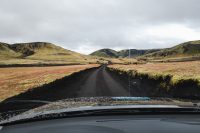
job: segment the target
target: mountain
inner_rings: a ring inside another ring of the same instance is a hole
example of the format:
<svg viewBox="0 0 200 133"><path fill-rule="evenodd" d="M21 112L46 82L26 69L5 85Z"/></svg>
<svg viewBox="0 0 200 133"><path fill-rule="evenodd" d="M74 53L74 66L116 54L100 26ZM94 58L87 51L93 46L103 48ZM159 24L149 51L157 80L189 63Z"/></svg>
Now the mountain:
<svg viewBox="0 0 200 133"><path fill-rule="evenodd" d="M5 43L0 42L0 59L15 58L21 55L22 54L18 53L10 48L10 45Z"/></svg>
<svg viewBox="0 0 200 133"><path fill-rule="evenodd" d="M172 57L181 57L196 56L200 56L200 40L196 40L198 41L191 41L180 44L170 48L160 49L152 49L142 50L134 49L130 49L130 56L133 57L157 57L155 58L160 57L160 58L167 57L165 58ZM98 50L92 53L91 55L95 56L106 57L110 57L114 58L119 57L125 58L123 57L129 57L129 51L128 49L124 50L117 51L110 49L100 49L102 50Z"/></svg>
<svg viewBox="0 0 200 133"><path fill-rule="evenodd" d="M90 54L90 55L102 57L110 57L115 58L120 57L124 58L125 57L129 57L129 51L128 49L124 50L117 51L110 49L102 49L98 50ZM130 49L130 56L133 57L141 56L142 55L147 54L158 51L161 49L144 50Z"/></svg>
<svg viewBox="0 0 200 133"><path fill-rule="evenodd" d="M105 57L117 58L119 56L117 51L110 49L102 49L98 50L90 54L90 55L94 56Z"/></svg>
<svg viewBox="0 0 200 133"><path fill-rule="evenodd" d="M15 44L11 45L11 48L15 51L21 53L22 53L23 57L31 59L41 59L45 60L45 59L49 60L53 60L57 59L61 60L68 59L73 60L71 59L83 58L87 56L85 56L80 54L63 48L55 45L55 44L43 42L35 42L31 43L23 43Z"/></svg>
<svg viewBox="0 0 200 133"><path fill-rule="evenodd" d="M37 42L25 43L9 44L0 42L0 65L15 64L80 64L95 63L98 59L98 58L90 56L80 54L63 48L51 43L45 42ZM166 57L167 60L167 58L182 57L190 57L200 57L200 40L196 41L192 41L183 43L170 48L161 49L139 50L135 49L131 49L130 52L131 57L145 57L154 59L158 59ZM111 58L115 58L122 57L120 58L128 57L129 55L129 51L128 49L119 51L117 51L110 49L102 49L94 52L90 55L97 56Z"/></svg>
<svg viewBox="0 0 200 133"><path fill-rule="evenodd" d="M75 63L79 64L82 63L87 63L91 61L93 59L89 56L80 54L63 48L55 45L55 44L44 42L32 42L30 43L22 43L12 44L0 43L0 58L1 60L0 65L3 61L4 64L10 61L13 61L14 61L14 64L20 64L24 62L27 63L31 64L32 63L42 63L40 64L47 63L64 63L62 64ZM5 60L6 58L7 60L7 61Z"/></svg>
<svg viewBox="0 0 200 133"><path fill-rule="evenodd" d="M145 55L147 57L175 57L190 56L200 56L200 40L196 41L191 41L180 44L170 48L163 49L159 51L155 52Z"/></svg>
<svg viewBox="0 0 200 133"><path fill-rule="evenodd" d="M132 57L136 57L147 54L159 51L161 49L150 49L144 50L130 49L130 56ZM119 57L129 57L129 51L127 48L126 50L122 50L118 52Z"/></svg>

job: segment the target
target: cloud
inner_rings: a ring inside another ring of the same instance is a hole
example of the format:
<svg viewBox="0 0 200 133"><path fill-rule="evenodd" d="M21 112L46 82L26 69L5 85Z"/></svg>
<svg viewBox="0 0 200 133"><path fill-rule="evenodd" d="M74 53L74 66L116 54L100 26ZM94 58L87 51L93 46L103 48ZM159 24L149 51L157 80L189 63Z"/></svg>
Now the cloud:
<svg viewBox="0 0 200 133"><path fill-rule="evenodd" d="M149 36L156 37L159 39L172 38L176 38L181 40L198 39L200 36L200 32L199 32L195 30L185 26L186 25L174 24L169 24L165 25L153 26L146 29L145 34L146 32Z"/></svg>
<svg viewBox="0 0 200 133"><path fill-rule="evenodd" d="M72 50L87 54L101 48L125 49L130 48L137 48L141 49L150 48L158 48L167 47L186 41L199 39L200 31L199 27L200 21L200 17L199 10L200 0L118 0L58 0L60 1L52 0L1 0L0 9L0 41L11 43L19 42L42 41L46 41L51 42Z"/></svg>

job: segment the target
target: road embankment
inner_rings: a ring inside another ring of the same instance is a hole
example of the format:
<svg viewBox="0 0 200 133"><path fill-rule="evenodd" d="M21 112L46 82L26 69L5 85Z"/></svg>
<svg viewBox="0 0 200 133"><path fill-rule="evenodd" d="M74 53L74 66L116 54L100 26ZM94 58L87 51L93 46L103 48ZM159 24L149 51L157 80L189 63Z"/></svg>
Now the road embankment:
<svg viewBox="0 0 200 133"><path fill-rule="evenodd" d="M195 79L181 79L176 82L173 81L173 75L169 75L165 74L161 75L153 75L149 73L141 73L136 70L132 69L133 70L127 70L120 68L110 66L108 69L110 71L121 77L125 80L127 80L127 84L129 81L129 86L131 91L131 95L134 96L139 96L158 97L178 98L191 99L200 99L200 85L199 80Z"/></svg>

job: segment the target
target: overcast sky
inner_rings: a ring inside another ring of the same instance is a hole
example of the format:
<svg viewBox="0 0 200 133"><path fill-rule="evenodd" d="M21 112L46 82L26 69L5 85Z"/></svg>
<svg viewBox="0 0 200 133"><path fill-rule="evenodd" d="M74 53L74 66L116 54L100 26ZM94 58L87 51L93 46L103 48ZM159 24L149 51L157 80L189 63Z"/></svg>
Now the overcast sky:
<svg viewBox="0 0 200 133"><path fill-rule="evenodd" d="M142 49L171 47L181 42L200 39L200 0L0 0L0 42L15 43L23 42L42 41L51 42L68 49L87 54L101 48L111 48L116 50L132 48Z"/></svg>

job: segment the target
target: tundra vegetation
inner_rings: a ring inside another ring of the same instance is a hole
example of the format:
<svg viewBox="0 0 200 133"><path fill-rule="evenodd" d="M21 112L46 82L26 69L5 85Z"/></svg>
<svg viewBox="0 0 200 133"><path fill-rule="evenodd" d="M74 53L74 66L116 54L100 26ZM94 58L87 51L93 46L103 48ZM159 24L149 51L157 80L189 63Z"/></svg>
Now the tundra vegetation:
<svg viewBox="0 0 200 133"><path fill-rule="evenodd" d="M68 76L74 73L74 72L78 72L83 70L95 67L97 67L100 65L91 64L87 64L89 65L81 65L61 66L41 67L18 67L4 68L0 68L0 101L31 89L31 88L35 88L54 81L57 79L64 78L62 77Z"/></svg>
<svg viewBox="0 0 200 133"><path fill-rule="evenodd" d="M118 73L119 74L125 74L130 76L133 78L143 79L140 81L145 82L146 86L143 86L143 89L152 87L152 92L156 91L155 92L155 95L150 95L153 96L163 96L161 95L176 97L198 98L200 95L200 71L199 67L200 65L200 61L189 61L185 62L181 62L161 63L153 63L139 64L123 65L117 64L109 65L109 69Z"/></svg>

